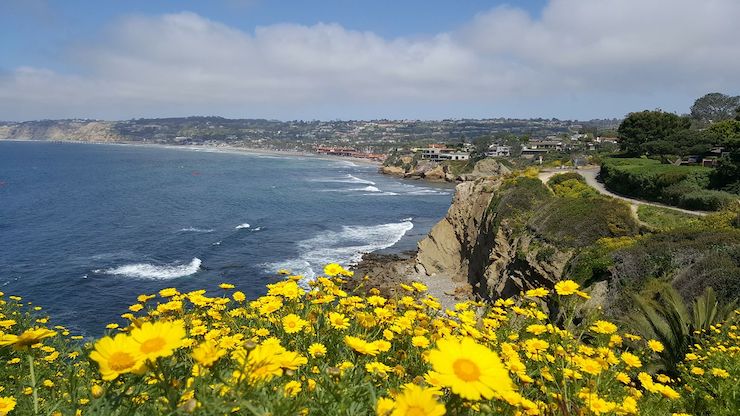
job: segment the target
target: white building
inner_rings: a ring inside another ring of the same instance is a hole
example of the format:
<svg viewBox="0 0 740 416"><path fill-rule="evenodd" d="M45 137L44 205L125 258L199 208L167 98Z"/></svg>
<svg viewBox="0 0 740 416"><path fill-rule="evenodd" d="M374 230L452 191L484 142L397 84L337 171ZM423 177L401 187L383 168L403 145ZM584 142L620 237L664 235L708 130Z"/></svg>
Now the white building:
<svg viewBox="0 0 740 416"><path fill-rule="evenodd" d="M487 157L511 157L511 146L493 144L490 145L486 154Z"/></svg>
<svg viewBox="0 0 740 416"><path fill-rule="evenodd" d="M470 154L469 153L461 152L452 152L448 153L444 153L440 155L440 159L443 160L469 160L470 156Z"/></svg>

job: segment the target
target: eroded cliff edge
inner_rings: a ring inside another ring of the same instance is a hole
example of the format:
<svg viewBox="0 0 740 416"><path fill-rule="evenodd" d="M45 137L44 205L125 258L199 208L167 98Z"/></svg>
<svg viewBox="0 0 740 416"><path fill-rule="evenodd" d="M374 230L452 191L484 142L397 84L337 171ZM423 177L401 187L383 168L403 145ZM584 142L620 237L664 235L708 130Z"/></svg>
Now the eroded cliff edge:
<svg viewBox="0 0 740 416"><path fill-rule="evenodd" d="M481 178L459 184L447 214L418 245L417 255L404 264L413 265L414 276L448 290L467 286L468 292L481 299L505 298L531 288L552 286L561 279L574 279L591 294L590 306L601 306L616 317L629 310L634 294L649 294L660 281L672 284L687 300L708 287L714 288L720 298L731 300L740 295L740 230L737 226L740 213L727 212L704 220L699 225L658 232L644 229L628 206L621 201L600 195L582 196L565 196L555 193L536 177L507 175Z"/></svg>

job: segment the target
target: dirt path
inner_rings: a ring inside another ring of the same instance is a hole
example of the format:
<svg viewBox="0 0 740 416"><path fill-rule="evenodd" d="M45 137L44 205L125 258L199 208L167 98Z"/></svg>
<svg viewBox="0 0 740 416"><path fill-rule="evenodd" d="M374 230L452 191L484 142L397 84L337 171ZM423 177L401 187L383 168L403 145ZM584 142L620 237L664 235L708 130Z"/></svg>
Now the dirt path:
<svg viewBox="0 0 740 416"><path fill-rule="evenodd" d="M603 184L596 179L599 173L599 167L587 168L575 170L571 170L541 171L538 178L545 183L553 176L557 174L569 172L574 172L578 173L585 178L587 184L595 189L602 194L628 202L630 205L633 213L637 214L637 207L640 205L647 205L669 209L692 215L697 215L702 216L707 215L707 212L683 209L654 202L637 199L613 193L606 188Z"/></svg>

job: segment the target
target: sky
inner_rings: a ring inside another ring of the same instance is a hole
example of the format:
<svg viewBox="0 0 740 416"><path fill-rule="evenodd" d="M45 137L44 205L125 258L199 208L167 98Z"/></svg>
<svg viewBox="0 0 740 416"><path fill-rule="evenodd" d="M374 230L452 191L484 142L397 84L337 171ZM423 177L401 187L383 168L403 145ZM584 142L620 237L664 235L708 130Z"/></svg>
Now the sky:
<svg viewBox="0 0 740 416"><path fill-rule="evenodd" d="M181 0L0 0L0 121L71 118L120 119L201 115L288 120L493 118L498 117L579 119L620 118L630 112L654 108L686 114L695 99L711 91L740 96L740 0L392 0Z"/></svg>

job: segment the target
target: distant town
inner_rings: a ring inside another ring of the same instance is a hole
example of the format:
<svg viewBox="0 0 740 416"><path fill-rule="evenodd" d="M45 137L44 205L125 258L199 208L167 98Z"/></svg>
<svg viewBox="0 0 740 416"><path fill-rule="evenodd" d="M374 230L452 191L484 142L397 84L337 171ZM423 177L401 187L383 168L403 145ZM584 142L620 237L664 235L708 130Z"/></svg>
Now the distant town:
<svg viewBox="0 0 740 416"><path fill-rule="evenodd" d="M123 121L77 120L49 120L18 122L0 122L0 139L147 143L156 144L226 146L282 151L309 152L326 155L363 158L382 161L392 154L418 154L418 158L432 161L467 160L473 157L520 157L539 160L551 153L588 152L617 149L616 130L621 120L616 119L581 121L550 119L512 119L508 118L425 121L414 120L328 121L283 121L252 119L229 119L218 117L187 117L183 118L137 119Z"/></svg>

